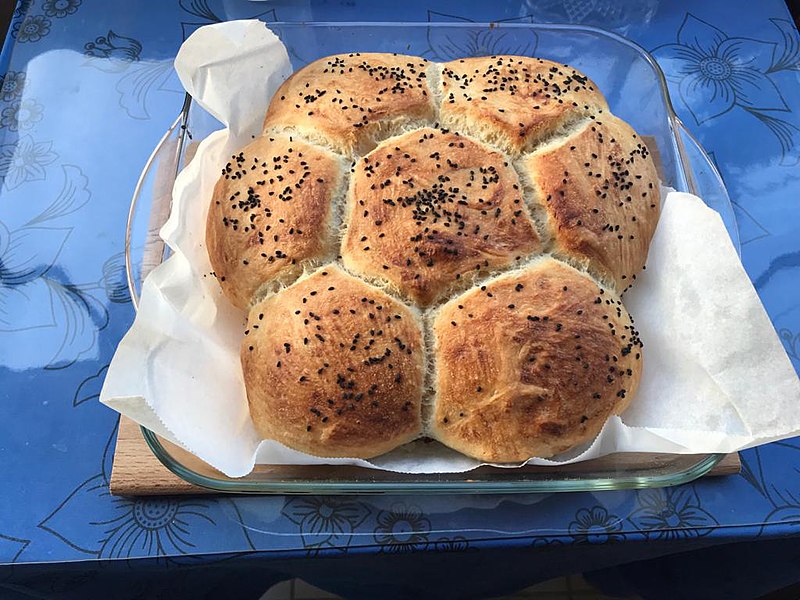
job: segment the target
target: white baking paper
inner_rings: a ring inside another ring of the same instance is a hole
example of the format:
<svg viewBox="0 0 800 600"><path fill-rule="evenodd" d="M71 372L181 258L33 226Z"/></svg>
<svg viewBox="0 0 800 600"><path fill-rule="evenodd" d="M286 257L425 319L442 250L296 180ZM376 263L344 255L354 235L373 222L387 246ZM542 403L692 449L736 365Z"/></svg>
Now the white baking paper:
<svg viewBox="0 0 800 600"><path fill-rule="evenodd" d="M184 44L175 62L182 83L196 100L229 127L203 140L193 161L180 174L174 187L172 214L160 233L175 253L146 278L135 323L120 343L109 369L100 401L183 447L232 478L248 474L255 464L350 464L410 473L461 472L480 466L478 462L436 444L417 442L370 461L354 459L324 459L303 454L271 441L260 441L249 415L238 354L244 316L223 298L208 261L204 241L205 216L211 192L226 157L258 133L268 100L291 71L286 49L262 22L240 21L201 27ZM533 464L552 465L589 459L616 452L712 453L733 451L800 434L800 382L742 265L718 214L693 195L668 193L645 271L624 299L645 341L643 378L637 395L624 415L611 418L593 444L552 460L532 459Z"/></svg>

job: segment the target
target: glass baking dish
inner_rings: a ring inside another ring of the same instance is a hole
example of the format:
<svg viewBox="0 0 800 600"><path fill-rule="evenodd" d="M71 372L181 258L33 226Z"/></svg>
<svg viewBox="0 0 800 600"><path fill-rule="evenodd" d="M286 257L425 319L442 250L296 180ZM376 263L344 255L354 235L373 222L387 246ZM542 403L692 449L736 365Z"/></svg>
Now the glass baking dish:
<svg viewBox="0 0 800 600"><path fill-rule="evenodd" d="M651 55L625 38L586 26L513 23L278 23L267 23L286 45L295 70L320 57L343 52L395 52L421 55L434 60L446 60L471 55L502 54L527 54L570 64L588 74L605 94L613 112L633 125L655 153L662 181L677 190L695 193L720 214L737 249L739 245L734 214L724 184L709 157L676 116L672 108L664 76ZM354 467L320 466L258 466L249 476L231 480L191 454L142 427L143 434L152 451L167 468L190 483L220 491L240 493L310 494L383 493L494 493L580 491L655 487L682 484L705 474L721 461L724 455L619 454L563 467L482 468L461 474L408 475ZM187 96L180 113L154 149L143 170L133 195L126 232L126 263L129 285L136 305L145 276L170 255L158 232L170 212L172 186L177 172L190 162L200 141L223 126Z"/></svg>

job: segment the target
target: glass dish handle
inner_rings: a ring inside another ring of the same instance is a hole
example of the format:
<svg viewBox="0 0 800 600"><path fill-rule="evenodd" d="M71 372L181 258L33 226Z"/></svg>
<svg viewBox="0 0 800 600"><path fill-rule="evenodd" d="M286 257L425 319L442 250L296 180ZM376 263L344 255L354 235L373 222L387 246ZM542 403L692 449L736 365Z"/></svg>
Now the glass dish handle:
<svg viewBox="0 0 800 600"><path fill-rule="evenodd" d="M675 116L678 126L679 139L683 148L683 155L687 157L691 168L686 169L690 191L704 200L705 204L719 213L729 234L737 252L741 256L741 248L733 208L721 175L712 157L708 154L682 121Z"/></svg>
<svg viewBox="0 0 800 600"><path fill-rule="evenodd" d="M187 161L184 155L186 137L191 138L187 126L191 97L187 94L181 112L161 138L146 162L140 174L132 196L126 227L125 250L127 281L134 307L137 311L142 283L150 271L165 260L169 251L158 233L168 218L171 210L172 191L177 174ZM149 207L149 210L140 210L140 206Z"/></svg>

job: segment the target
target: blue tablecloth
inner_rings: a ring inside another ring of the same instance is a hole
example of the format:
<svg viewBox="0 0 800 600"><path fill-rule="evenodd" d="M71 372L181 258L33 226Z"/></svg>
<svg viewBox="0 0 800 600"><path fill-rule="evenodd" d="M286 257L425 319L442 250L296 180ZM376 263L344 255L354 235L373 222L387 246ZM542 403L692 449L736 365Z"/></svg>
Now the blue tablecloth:
<svg viewBox="0 0 800 600"><path fill-rule="evenodd" d="M624 34L655 54L667 74L677 112L708 149L725 178L738 218L744 263L796 368L800 365L800 38L781 0L690 2L686 0L518 0L381 3L364 0L247 1L177 0L146 4L113 0L19 0L0 61L0 491L0 597L87 598L101 590L106 598L205 597L236 588L240 597L255 597L273 582L296 574L352 597L391 597L380 581L392 581L393 596L482 597L568 572L597 570L669 554L669 560L596 574L608 586L631 586L649 597L669 597L669 574L690 568L700 587L715 547L757 539L762 552L727 551L729 599L800 581L797 540L778 539L800 534L800 440L789 440L742 453L743 474L668 489L621 492L515 496L408 497L256 497L114 498L107 491L117 416L96 401L111 355L133 318L122 253L129 198L145 159L179 110L183 96L170 64L182 40L200 25L227 19L257 17L266 20L547 21L592 24Z"/></svg>

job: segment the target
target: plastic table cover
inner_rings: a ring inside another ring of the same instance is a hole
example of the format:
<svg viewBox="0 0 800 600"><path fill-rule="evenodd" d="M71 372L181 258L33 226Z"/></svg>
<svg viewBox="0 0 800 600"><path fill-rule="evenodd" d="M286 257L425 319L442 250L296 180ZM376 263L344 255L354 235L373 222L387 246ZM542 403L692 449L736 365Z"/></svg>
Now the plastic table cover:
<svg viewBox="0 0 800 600"><path fill-rule="evenodd" d="M626 35L654 54L668 77L676 110L714 158L726 182L738 217L743 261L796 368L800 360L800 37L783 2L707 1L518 0L381 3L362 0L170 0L143 4L114 0L22 0L17 4L0 61L0 528L0 590L35 590L44 597L86 597L85 589L102 584L109 597L149 597L147 589L166 589L166 597L233 584L261 589L290 572L293 556L347 555L351 565L392 554L393 565L472 564L471 549L486 548L486 558L515 547L517 559L537 557L525 581L729 542L782 537L800 533L800 441L790 440L744 452L741 476L704 480L674 488L621 492L510 496L392 497L191 497L130 499L110 497L107 486L117 417L96 401L110 358L134 316L125 280L123 238L129 198L143 163L181 106L182 92L171 65L179 44L197 27L220 20L256 17L266 21L473 21L572 22L598 26ZM113 563L155 572L176 567L169 580L159 575L112 593L108 570ZM430 53L441 58L470 55L479 50L469 38L440 40L430 36ZM274 559L274 574L245 582L240 573L258 556ZM484 567L481 585L463 575L459 584L475 594L492 580ZM504 51L501 29L488 42L497 54ZM516 563L504 557L496 571L498 577Z"/></svg>

